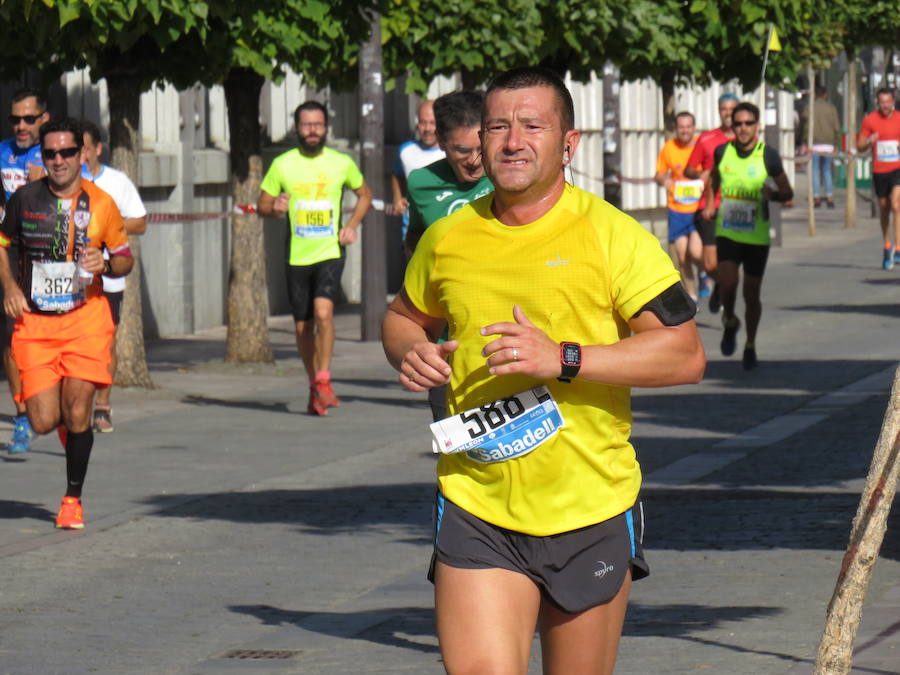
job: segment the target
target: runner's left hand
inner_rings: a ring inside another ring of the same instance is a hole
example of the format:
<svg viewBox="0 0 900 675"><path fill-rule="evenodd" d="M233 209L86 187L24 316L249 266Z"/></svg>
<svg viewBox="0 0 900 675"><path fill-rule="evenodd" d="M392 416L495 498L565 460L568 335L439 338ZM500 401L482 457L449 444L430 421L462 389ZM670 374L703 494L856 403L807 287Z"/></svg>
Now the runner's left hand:
<svg viewBox="0 0 900 675"><path fill-rule="evenodd" d="M342 227L339 232L339 240L340 244L346 246L355 243L359 236L357 228L353 227Z"/></svg>
<svg viewBox="0 0 900 675"><path fill-rule="evenodd" d="M501 375L519 373L542 379L557 378L561 374L560 345L532 323L518 304L513 307L514 322L500 322L487 325L480 330L482 335L502 335L489 343L482 349L482 355L486 357L490 375Z"/></svg>

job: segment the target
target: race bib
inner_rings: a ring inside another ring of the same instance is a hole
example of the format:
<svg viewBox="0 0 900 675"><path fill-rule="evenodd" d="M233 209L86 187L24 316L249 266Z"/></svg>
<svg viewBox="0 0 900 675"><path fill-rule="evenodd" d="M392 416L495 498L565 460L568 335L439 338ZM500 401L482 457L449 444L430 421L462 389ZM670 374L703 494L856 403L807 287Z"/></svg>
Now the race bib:
<svg viewBox="0 0 900 675"><path fill-rule="evenodd" d="M703 193L704 185L703 180L679 180L674 183L673 198L676 203L686 205L692 205L698 203Z"/></svg>
<svg viewBox="0 0 900 675"><path fill-rule="evenodd" d="M896 140L878 140L876 146L876 157L879 161L886 162L893 162L900 161L900 141Z"/></svg>
<svg viewBox="0 0 900 675"><path fill-rule="evenodd" d="M729 230L737 232L754 232L756 221L757 202L730 199L722 197L721 207L723 216L723 228Z"/></svg>
<svg viewBox="0 0 900 675"><path fill-rule="evenodd" d="M540 386L435 422L430 425L433 438L433 449L435 453L450 454L466 452L469 458L480 463L493 463L521 457L531 452L557 434L564 425L564 421L556 403L545 386Z"/></svg>
<svg viewBox="0 0 900 675"><path fill-rule="evenodd" d="M26 184L27 180L26 172L22 169L14 168L4 168L0 174L2 177L2 181L4 190L10 193L13 193Z"/></svg>
<svg viewBox="0 0 900 675"><path fill-rule="evenodd" d="M294 206L294 235L303 238L321 238L333 236L335 232L334 224L332 220L332 202L325 200L317 201L297 201Z"/></svg>
<svg viewBox="0 0 900 675"><path fill-rule="evenodd" d="M37 308L42 311L53 312L67 312L75 309L85 303L85 289L84 284L75 262L33 262L32 270L31 298Z"/></svg>

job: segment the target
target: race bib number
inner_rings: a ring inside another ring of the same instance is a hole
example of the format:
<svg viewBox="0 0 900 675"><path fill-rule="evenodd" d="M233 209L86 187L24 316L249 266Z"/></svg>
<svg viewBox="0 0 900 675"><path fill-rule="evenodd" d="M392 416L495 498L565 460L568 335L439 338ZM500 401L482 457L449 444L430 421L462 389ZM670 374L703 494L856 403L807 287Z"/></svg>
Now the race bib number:
<svg viewBox="0 0 900 675"><path fill-rule="evenodd" d="M32 268L31 298L38 310L50 312L67 312L75 309L85 303L85 291L82 279L75 262L34 262Z"/></svg>
<svg viewBox="0 0 900 675"><path fill-rule="evenodd" d="M674 183L673 198L676 203L686 205L692 205L698 203L703 193L704 185L703 180L679 180Z"/></svg>
<svg viewBox="0 0 900 675"><path fill-rule="evenodd" d="M723 228L729 230L737 232L754 232L756 221L757 202L738 200L723 198L721 203L721 207L723 215Z"/></svg>
<svg viewBox="0 0 900 675"><path fill-rule="evenodd" d="M876 146L876 157L879 161L886 162L893 162L900 161L900 141L896 140L878 140Z"/></svg>
<svg viewBox="0 0 900 675"><path fill-rule="evenodd" d="M332 202L325 200L318 201L299 201L294 204L294 235L303 238L321 238L333 236L335 232L334 224L332 220Z"/></svg>
<svg viewBox="0 0 900 675"><path fill-rule="evenodd" d="M557 434L564 424L559 408L546 387L540 386L438 421L430 425L433 438L433 449L435 453L451 454L466 452L470 459L483 463L493 463L521 457L531 452Z"/></svg>

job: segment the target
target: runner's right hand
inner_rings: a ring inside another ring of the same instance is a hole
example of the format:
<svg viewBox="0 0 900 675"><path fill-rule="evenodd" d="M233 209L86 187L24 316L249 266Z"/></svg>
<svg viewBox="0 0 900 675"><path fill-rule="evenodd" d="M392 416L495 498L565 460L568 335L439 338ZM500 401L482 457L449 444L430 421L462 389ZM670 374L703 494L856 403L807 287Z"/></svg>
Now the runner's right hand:
<svg viewBox="0 0 900 675"><path fill-rule="evenodd" d="M459 347L459 341L452 340L439 344L429 342L415 343L406 354L400 366L400 374L399 381L406 389L416 392L424 392L434 387L446 385L449 381L451 372L450 366L447 362L448 356Z"/></svg>

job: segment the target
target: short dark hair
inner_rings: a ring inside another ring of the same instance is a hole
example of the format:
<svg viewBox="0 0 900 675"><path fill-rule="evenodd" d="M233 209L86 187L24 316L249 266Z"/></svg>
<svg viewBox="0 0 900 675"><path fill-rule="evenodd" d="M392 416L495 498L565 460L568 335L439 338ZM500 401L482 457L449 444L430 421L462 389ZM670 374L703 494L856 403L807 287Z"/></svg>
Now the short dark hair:
<svg viewBox="0 0 900 675"><path fill-rule="evenodd" d="M692 123L696 124L695 117L692 112L686 111L681 111L675 115L676 123L679 118L685 117L691 117Z"/></svg>
<svg viewBox="0 0 900 675"><path fill-rule="evenodd" d="M91 137L94 144L98 144L103 142L102 132L98 126L93 121L84 119L80 123L81 130L83 135L88 135Z"/></svg>
<svg viewBox="0 0 900 675"><path fill-rule="evenodd" d="M886 94L890 95L892 99L896 99L895 90L891 87L880 87L876 92L876 101L882 94Z"/></svg>
<svg viewBox="0 0 900 675"><path fill-rule="evenodd" d="M484 97L482 93L470 90L462 90L446 94L436 99L433 104L437 134L440 139L446 140L450 133L459 128L468 128L480 126Z"/></svg>
<svg viewBox="0 0 900 675"><path fill-rule="evenodd" d="M564 132L574 128L574 105L571 95L561 77L550 69L534 66L512 69L495 77L490 83L485 94L485 99L496 90L513 90L544 86L552 88L557 95L559 112Z"/></svg>
<svg viewBox="0 0 900 675"><path fill-rule="evenodd" d="M745 101L739 103L734 109L732 115L732 120L736 114L743 111L748 112L754 117L754 122L758 122L760 118L760 111L758 107L752 103Z"/></svg>
<svg viewBox="0 0 900 675"><path fill-rule="evenodd" d="M18 103L28 98L34 97L38 107L42 113L47 111L47 104L45 95L41 92L33 88L27 87L23 87L14 92L11 98L11 103L13 104Z"/></svg>
<svg viewBox="0 0 900 675"><path fill-rule="evenodd" d="M43 146L46 135L50 133L64 133L68 132L72 133L76 146L79 148L83 147L83 135L80 121L70 117L47 121L41 128L39 133L41 146Z"/></svg>
<svg viewBox="0 0 900 675"><path fill-rule="evenodd" d="M299 126L301 113L303 111L311 111L316 110L322 112L325 122L326 128L328 125L328 111L324 104L314 100L310 100L303 103L297 107L294 113L294 125L295 127Z"/></svg>

